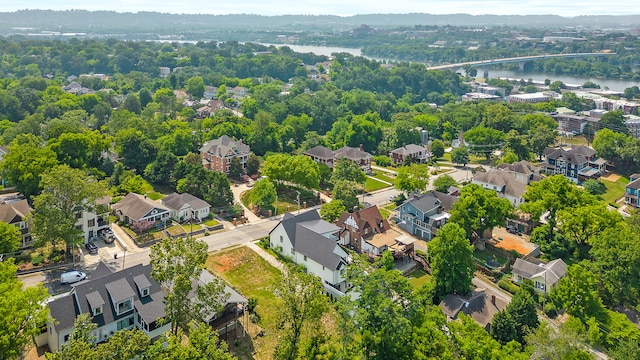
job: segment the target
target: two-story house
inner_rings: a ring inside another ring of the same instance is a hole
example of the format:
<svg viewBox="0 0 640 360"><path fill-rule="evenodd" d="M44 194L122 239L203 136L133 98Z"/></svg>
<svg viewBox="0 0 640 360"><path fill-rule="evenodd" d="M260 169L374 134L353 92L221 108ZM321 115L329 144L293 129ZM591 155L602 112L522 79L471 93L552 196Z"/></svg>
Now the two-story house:
<svg viewBox="0 0 640 360"><path fill-rule="evenodd" d="M190 219L194 221L200 222L209 215L211 206L205 201L193 195L186 193L179 194L175 192L161 199L161 203L167 207L170 211L170 215L173 220L180 222L186 221Z"/></svg>
<svg viewBox="0 0 640 360"><path fill-rule="evenodd" d="M630 176L630 182L626 185L625 190L625 203L635 208L640 208L639 195L640 197L640 174L634 174Z"/></svg>
<svg viewBox="0 0 640 360"><path fill-rule="evenodd" d="M335 224L340 227L339 236L339 243L360 253L366 254L373 258L380 256L386 251L390 251L398 258L413 254L414 246L413 247L414 240L391 228L387 220L383 218L377 206L375 205L361 210L356 209L353 213L344 212Z"/></svg>
<svg viewBox="0 0 640 360"><path fill-rule="evenodd" d="M526 192L526 187L529 183L540 180L539 169L526 161L522 161L511 164L502 164L496 169L491 169L486 172L477 172L471 182L477 184L486 189L495 191L499 196L508 199L516 208L524 202L523 194Z"/></svg>
<svg viewBox="0 0 640 360"><path fill-rule="evenodd" d="M315 209L295 216L290 213L286 213L283 218L270 232L270 247L284 256L291 258L293 262L306 268L307 272L320 278L327 293L335 297L343 296L347 288L343 272L347 264L348 254L346 250L342 248L338 242L338 233L340 228L335 225L321 219L319 214Z"/></svg>
<svg viewBox="0 0 640 360"><path fill-rule="evenodd" d="M25 198L21 200L13 201L0 204L0 220L8 224L16 226L20 229L22 240L21 248L30 247L33 241L30 231L30 223L27 217L33 210Z"/></svg>
<svg viewBox="0 0 640 360"><path fill-rule="evenodd" d="M96 238L100 230L106 229L110 228L110 223L108 219L110 208L111 197L106 196L96 200L94 211L87 211L85 210L76 212L76 221L75 226L82 231L82 235L84 243L91 241Z"/></svg>
<svg viewBox="0 0 640 360"><path fill-rule="evenodd" d="M343 157L360 166L363 171L368 174L371 173L371 161L372 157L369 153L364 151L362 147L356 148L346 146L334 151L328 148L319 145L305 152L304 155L311 157L315 162L327 165L329 168L333 169L333 167L339 158Z"/></svg>
<svg viewBox="0 0 640 360"><path fill-rule="evenodd" d="M425 163L431 158L431 154L425 147L413 144L406 144L401 147L393 150L389 154L394 164L403 164L407 161L414 163Z"/></svg>
<svg viewBox="0 0 640 360"><path fill-rule="evenodd" d="M562 174L574 183L579 184L588 179L596 179L602 175L606 170L606 160L597 157L595 151L591 148L582 145L580 146L573 146L568 150L561 148L552 148L548 147L543 151L546 161L544 166L547 173L556 174Z"/></svg>
<svg viewBox="0 0 640 360"><path fill-rule="evenodd" d="M226 135L221 136L223 137L205 142L203 146L200 149L200 153L204 167L208 169L228 174L232 159L239 158L243 171L246 171L247 163L250 153L250 147L243 143L242 139L238 140L232 139Z"/></svg>
<svg viewBox="0 0 640 360"><path fill-rule="evenodd" d="M401 205L396 208L394 219L402 229L422 239L430 240L437 235L437 231L446 223L450 216L448 212L457 200L457 197L435 191L430 191L424 194L413 194Z"/></svg>
<svg viewBox="0 0 640 360"><path fill-rule="evenodd" d="M518 258L512 267L512 282L521 283L525 280L531 281L535 290L548 294L559 280L565 276L567 271L567 266L562 259L557 259L547 263L541 261L536 259L525 260Z"/></svg>

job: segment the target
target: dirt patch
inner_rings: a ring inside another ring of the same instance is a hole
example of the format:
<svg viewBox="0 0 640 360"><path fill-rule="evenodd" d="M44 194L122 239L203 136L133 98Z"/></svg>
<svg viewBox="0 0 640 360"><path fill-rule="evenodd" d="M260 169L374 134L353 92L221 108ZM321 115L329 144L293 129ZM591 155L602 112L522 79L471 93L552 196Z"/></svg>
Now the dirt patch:
<svg viewBox="0 0 640 360"><path fill-rule="evenodd" d="M251 254L249 253L252 250L248 250L249 252L245 251L226 251L217 255L210 257L211 261L211 265L214 271L218 273L224 273L233 270L246 263L251 259Z"/></svg>
<svg viewBox="0 0 640 360"><path fill-rule="evenodd" d="M515 251L522 255L526 255L530 253L536 249L536 245L530 242L522 236L518 236L514 234L509 233L505 230L501 228L495 228L492 235L493 239L495 242L494 246L509 251Z"/></svg>
<svg viewBox="0 0 640 360"><path fill-rule="evenodd" d="M605 176L600 177L601 180L606 180L611 182L615 182L621 178L621 176L617 174L611 173Z"/></svg>

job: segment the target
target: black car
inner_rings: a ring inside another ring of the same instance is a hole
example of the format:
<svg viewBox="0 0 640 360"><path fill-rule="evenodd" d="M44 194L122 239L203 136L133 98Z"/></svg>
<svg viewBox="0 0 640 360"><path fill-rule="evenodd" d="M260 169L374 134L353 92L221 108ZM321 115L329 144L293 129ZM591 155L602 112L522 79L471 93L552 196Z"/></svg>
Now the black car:
<svg viewBox="0 0 640 360"><path fill-rule="evenodd" d="M92 242L89 242L85 244L86 249L88 250L90 254L94 255L98 253L98 248L96 244Z"/></svg>

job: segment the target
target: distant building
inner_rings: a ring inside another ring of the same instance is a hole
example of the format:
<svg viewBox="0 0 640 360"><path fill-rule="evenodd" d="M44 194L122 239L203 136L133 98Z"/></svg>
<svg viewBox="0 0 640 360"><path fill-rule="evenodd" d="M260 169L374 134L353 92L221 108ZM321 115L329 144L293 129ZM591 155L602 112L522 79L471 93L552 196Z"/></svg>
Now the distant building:
<svg viewBox="0 0 640 360"><path fill-rule="evenodd" d="M549 102L553 97L554 99L555 94L551 92L536 92L538 93L517 94L508 96L508 102L511 103L517 102L520 103L532 103Z"/></svg>
<svg viewBox="0 0 640 360"><path fill-rule="evenodd" d="M625 190L625 203L632 207L636 208L640 208L640 174L634 174L630 176L630 182L626 185Z"/></svg>
<svg viewBox="0 0 640 360"><path fill-rule="evenodd" d="M22 243L21 248L30 247L33 241L30 231L30 221L28 220L28 216L33 210L25 198L21 200L15 201L0 204L0 220L8 224L16 226L20 231L22 239Z"/></svg>
<svg viewBox="0 0 640 360"><path fill-rule="evenodd" d="M526 161L523 161L512 164L501 164L498 169L492 169L486 172L477 172L471 182L482 186L483 188L495 191L499 196L508 199L516 208L525 201L523 196L526 191L526 186L531 182L540 180L539 169Z"/></svg>
<svg viewBox="0 0 640 360"><path fill-rule="evenodd" d="M418 163L420 164L425 163L431 158L431 154L425 147L413 144L409 144L393 150L389 154L394 164L402 164L406 161L409 161L413 163Z"/></svg>
<svg viewBox="0 0 640 360"><path fill-rule="evenodd" d="M160 67L159 70L159 77L162 78L168 77L171 72L171 69L168 67Z"/></svg>
<svg viewBox="0 0 640 360"><path fill-rule="evenodd" d="M315 162L327 165L329 168L333 169L335 163L339 158L343 157L360 166L363 171L368 174L371 173L371 154L362 150L362 146L359 148L355 148L346 146L334 151L324 146L317 146L308 150L303 154L313 159Z"/></svg>
<svg viewBox="0 0 640 360"><path fill-rule="evenodd" d="M461 100L463 101L467 101L488 100L497 100L501 99L500 96L496 95L489 94L477 92L470 92L463 95Z"/></svg>
<svg viewBox="0 0 640 360"><path fill-rule="evenodd" d="M544 167L547 173L556 174L562 174L574 183L579 184L588 179L598 179L606 169L606 160L596 157L596 152L590 147L582 146L573 146L568 150L561 148L553 148L547 147L543 153L546 160Z"/></svg>
<svg viewBox="0 0 640 360"><path fill-rule="evenodd" d="M208 169L228 174L231 161L235 158L239 158L243 170L246 171L247 163L250 153L250 147L243 143L242 139L238 140L232 139L226 135L224 135L220 138L208 141L200 148L200 153L204 167Z"/></svg>

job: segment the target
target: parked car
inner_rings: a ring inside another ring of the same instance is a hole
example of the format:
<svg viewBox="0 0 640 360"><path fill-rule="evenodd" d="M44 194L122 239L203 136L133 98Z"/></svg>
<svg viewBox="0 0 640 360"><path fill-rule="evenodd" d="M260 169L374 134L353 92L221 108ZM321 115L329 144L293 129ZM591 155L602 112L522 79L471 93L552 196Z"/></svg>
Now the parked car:
<svg viewBox="0 0 640 360"><path fill-rule="evenodd" d="M105 242L106 243L110 243L114 241L115 239L115 235L111 229L103 229L98 232L99 237L103 239Z"/></svg>
<svg viewBox="0 0 640 360"><path fill-rule="evenodd" d="M69 284L84 280L86 277L86 273L78 271L70 271L62 274L61 273L60 282L62 284Z"/></svg>
<svg viewBox="0 0 640 360"><path fill-rule="evenodd" d="M94 255L98 253L98 248L96 244L92 242L87 242L85 245L86 249L90 252L89 253Z"/></svg>

